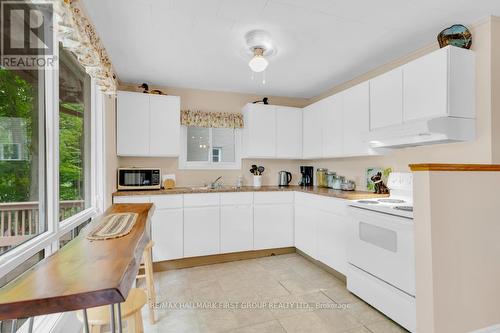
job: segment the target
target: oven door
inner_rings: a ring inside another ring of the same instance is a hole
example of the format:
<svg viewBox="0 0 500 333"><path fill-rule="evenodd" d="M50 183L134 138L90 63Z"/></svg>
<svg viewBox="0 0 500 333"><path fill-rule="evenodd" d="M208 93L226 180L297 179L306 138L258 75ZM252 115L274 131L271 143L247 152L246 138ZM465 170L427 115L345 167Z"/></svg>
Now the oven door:
<svg viewBox="0 0 500 333"><path fill-rule="evenodd" d="M350 224L350 240L348 248L348 259L349 263L399 289L415 297L415 269L414 246L414 231L412 219L400 217L350 206L350 212L354 222Z"/></svg>

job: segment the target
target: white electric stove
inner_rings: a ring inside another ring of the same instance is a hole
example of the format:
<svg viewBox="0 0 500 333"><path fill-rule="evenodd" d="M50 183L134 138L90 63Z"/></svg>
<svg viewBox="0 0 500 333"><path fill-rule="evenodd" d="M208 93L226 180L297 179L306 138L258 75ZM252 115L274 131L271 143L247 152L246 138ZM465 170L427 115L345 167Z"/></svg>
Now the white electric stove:
<svg viewBox="0 0 500 333"><path fill-rule="evenodd" d="M413 218L413 200L412 191L413 185L411 173L392 172L389 176L387 185L390 190L390 197L378 199L360 200L354 201L350 203L350 206L356 207L368 210L376 211L387 214L409 218Z"/></svg>
<svg viewBox="0 0 500 333"><path fill-rule="evenodd" d="M352 292L407 329L411 332L415 332L416 320L415 295L415 262L412 187L412 173L398 173L392 172L389 177L387 184L390 190L390 197L382 199L363 200L351 201L349 209L349 213L353 221L349 224L350 232L350 240L348 244L348 259L347 288Z"/></svg>

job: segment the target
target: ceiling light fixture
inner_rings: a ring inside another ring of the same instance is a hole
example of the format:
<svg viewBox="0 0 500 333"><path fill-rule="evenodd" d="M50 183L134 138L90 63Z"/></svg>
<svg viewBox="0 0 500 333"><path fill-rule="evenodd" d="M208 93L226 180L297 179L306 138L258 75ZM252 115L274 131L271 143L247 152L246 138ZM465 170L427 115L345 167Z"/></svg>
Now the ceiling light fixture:
<svg viewBox="0 0 500 333"><path fill-rule="evenodd" d="M262 30L252 30L245 35L246 47L245 53L251 56L248 65L252 72L252 81L254 78L254 73L262 73L262 84L266 84L265 72L269 64L269 58L277 52L272 42L270 34L266 31Z"/></svg>
<svg viewBox="0 0 500 333"><path fill-rule="evenodd" d="M248 65L253 72L259 73L265 71L269 63L267 59L264 56L264 49L261 47L257 47L252 51L254 51L254 55L252 59L250 60Z"/></svg>

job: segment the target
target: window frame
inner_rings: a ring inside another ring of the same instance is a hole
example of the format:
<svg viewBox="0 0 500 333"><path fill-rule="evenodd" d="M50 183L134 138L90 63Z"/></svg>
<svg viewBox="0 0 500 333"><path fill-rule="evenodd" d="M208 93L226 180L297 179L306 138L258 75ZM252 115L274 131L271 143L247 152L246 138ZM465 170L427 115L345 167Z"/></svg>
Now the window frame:
<svg viewBox="0 0 500 333"><path fill-rule="evenodd" d="M212 148L213 139L212 132L213 128L209 128L209 142L208 157L207 161L187 161L187 146L188 142L187 133L187 126L181 126L181 142L180 153L178 161L179 165L179 169L186 170L232 170L241 169L241 129L236 128L234 129L235 158L235 162L213 162Z"/></svg>
<svg viewBox="0 0 500 333"><path fill-rule="evenodd" d="M89 171L85 171L90 175L90 200L88 208L62 221L59 221L59 70L41 69L40 72L43 84L39 84L39 109L44 120L43 125L39 131L40 139L39 144L43 146L43 153L40 157L39 175L44 175L44 179L40 181L39 190L42 203L39 208L41 212L39 221L46 223L47 228L44 232L17 246L0 256L0 277L4 276L38 252L45 248L45 258L59 250L59 238L88 220L103 212L104 208L104 187L103 182L105 169L104 148L104 95L97 86L94 79L90 79L90 154ZM54 49L56 55L59 51L59 44L55 42Z"/></svg>

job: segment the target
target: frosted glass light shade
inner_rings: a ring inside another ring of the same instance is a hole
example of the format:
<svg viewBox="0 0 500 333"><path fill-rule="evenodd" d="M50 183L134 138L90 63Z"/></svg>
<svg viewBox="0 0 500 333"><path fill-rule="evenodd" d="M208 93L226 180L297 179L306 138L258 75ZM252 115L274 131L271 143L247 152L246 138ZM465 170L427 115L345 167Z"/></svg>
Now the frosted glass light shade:
<svg viewBox="0 0 500 333"><path fill-rule="evenodd" d="M249 65L250 69L254 72L258 72L256 73L262 72L266 69L268 65L268 61L261 55L256 55L250 60Z"/></svg>

